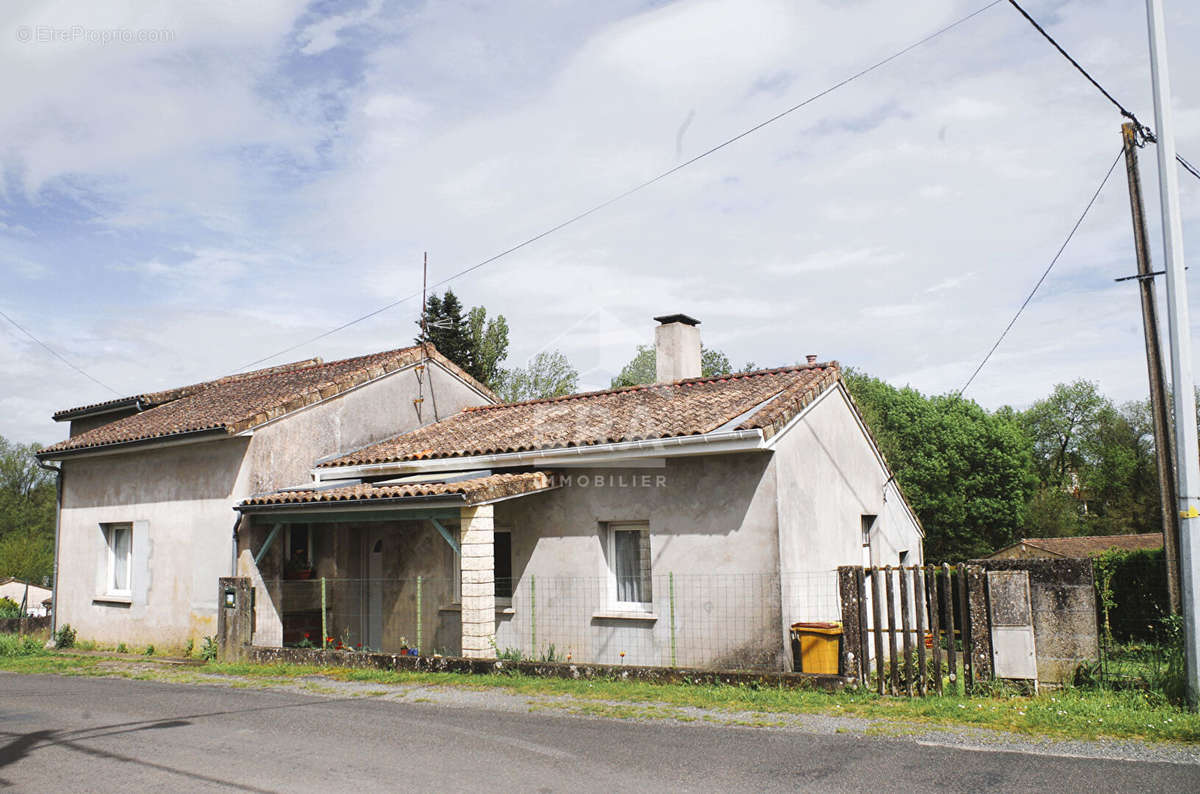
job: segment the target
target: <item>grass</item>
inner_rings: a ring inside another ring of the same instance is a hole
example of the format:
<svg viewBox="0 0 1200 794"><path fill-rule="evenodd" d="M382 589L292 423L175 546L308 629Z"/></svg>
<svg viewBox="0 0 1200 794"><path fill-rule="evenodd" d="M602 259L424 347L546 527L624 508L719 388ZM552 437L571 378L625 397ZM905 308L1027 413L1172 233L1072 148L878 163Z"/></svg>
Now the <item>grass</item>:
<svg viewBox="0 0 1200 794"><path fill-rule="evenodd" d="M454 687L475 690L497 689L520 695L563 698L562 702L534 704L538 708L563 709L571 713L629 719L670 719L685 722L709 718L683 712L684 708L736 713L734 724L762 727L781 726L781 716L811 714L839 715L886 723L872 725L872 731L905 731L966 726L1034 736L1081 739L1113 738L1200 743L1200 716L1171 705L1155 692L1068 689L1034 696L1004 693L971 698L954 695L922 698L886 697L854 689L836 693L753 686L661 684L616 680L576 680L540 678L518 674L474 675L335 668L278 664L208 664L187 669L160 667L152 660L136 661L114 657L47 651L40 647L28 653L5 653L15 643L0 634L0 670L23 673L148 678L179 683L212 682L212 676L224 676L232 686L245 687L299 686L318 693L327 688L318 682L296 680L302 678L396 686ZM367 694L376 695L386 690L372 689Z"/></svg>

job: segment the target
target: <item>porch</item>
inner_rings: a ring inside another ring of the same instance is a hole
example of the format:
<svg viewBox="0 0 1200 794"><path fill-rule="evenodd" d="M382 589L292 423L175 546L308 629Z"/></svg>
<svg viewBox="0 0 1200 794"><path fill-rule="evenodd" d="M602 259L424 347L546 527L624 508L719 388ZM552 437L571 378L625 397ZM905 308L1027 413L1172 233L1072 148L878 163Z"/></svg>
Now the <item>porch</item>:
<svg viewBox="0 0 1200 794"><path fill-rule="evenodd" d="M391 653L405 652L487 658L495 655L497 585L503 594L510 571L497 571L493 503L552 488L551 479L541 472L498 475L482 472L441 482L361 484L278 492L244 502L238 536L238 574L250 578L257 593L253 610L255 643L268 646L335 647Z"/></svg>

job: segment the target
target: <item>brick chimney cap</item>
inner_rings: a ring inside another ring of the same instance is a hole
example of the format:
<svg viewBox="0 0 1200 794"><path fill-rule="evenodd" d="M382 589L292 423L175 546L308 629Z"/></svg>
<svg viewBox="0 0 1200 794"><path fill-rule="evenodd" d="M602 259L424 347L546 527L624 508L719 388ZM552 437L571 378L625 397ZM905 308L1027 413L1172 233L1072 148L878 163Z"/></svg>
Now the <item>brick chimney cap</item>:
<svg viewBox="0 0 1200 794"><path fill-rule="evenodd" d="M652 318L661 324L682 323L691 326L699 325L700 321L685 314L677 313L678 314L663 315Z"/></svg>

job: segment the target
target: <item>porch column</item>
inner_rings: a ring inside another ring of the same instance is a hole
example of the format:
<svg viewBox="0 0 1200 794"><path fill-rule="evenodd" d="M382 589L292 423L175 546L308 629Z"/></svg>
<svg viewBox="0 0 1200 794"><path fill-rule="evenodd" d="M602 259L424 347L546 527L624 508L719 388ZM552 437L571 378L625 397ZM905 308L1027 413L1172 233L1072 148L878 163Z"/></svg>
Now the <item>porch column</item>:
<svg viewBox="0 0 1200 794"><path fill-rule="evenodd" d="M470 508L461 508L460 521L461 603L461 636L463 657L471 658L494 658L495 621L493 519L493 506L487 505Z"/></svg>

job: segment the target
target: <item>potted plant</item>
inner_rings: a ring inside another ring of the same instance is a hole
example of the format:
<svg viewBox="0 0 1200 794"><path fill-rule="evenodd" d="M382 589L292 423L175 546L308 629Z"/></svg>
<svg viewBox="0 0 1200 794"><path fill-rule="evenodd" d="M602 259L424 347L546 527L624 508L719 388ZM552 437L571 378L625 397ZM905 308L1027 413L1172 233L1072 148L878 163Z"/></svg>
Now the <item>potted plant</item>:
<svg viewBox="0 0 1200 794"><path fill-rule="evenodd" d="M312 578L314 574L314 570L304 551L297 549L291 559L288 559L285 565L285 578L293 580L307 580Z"/></svg>

